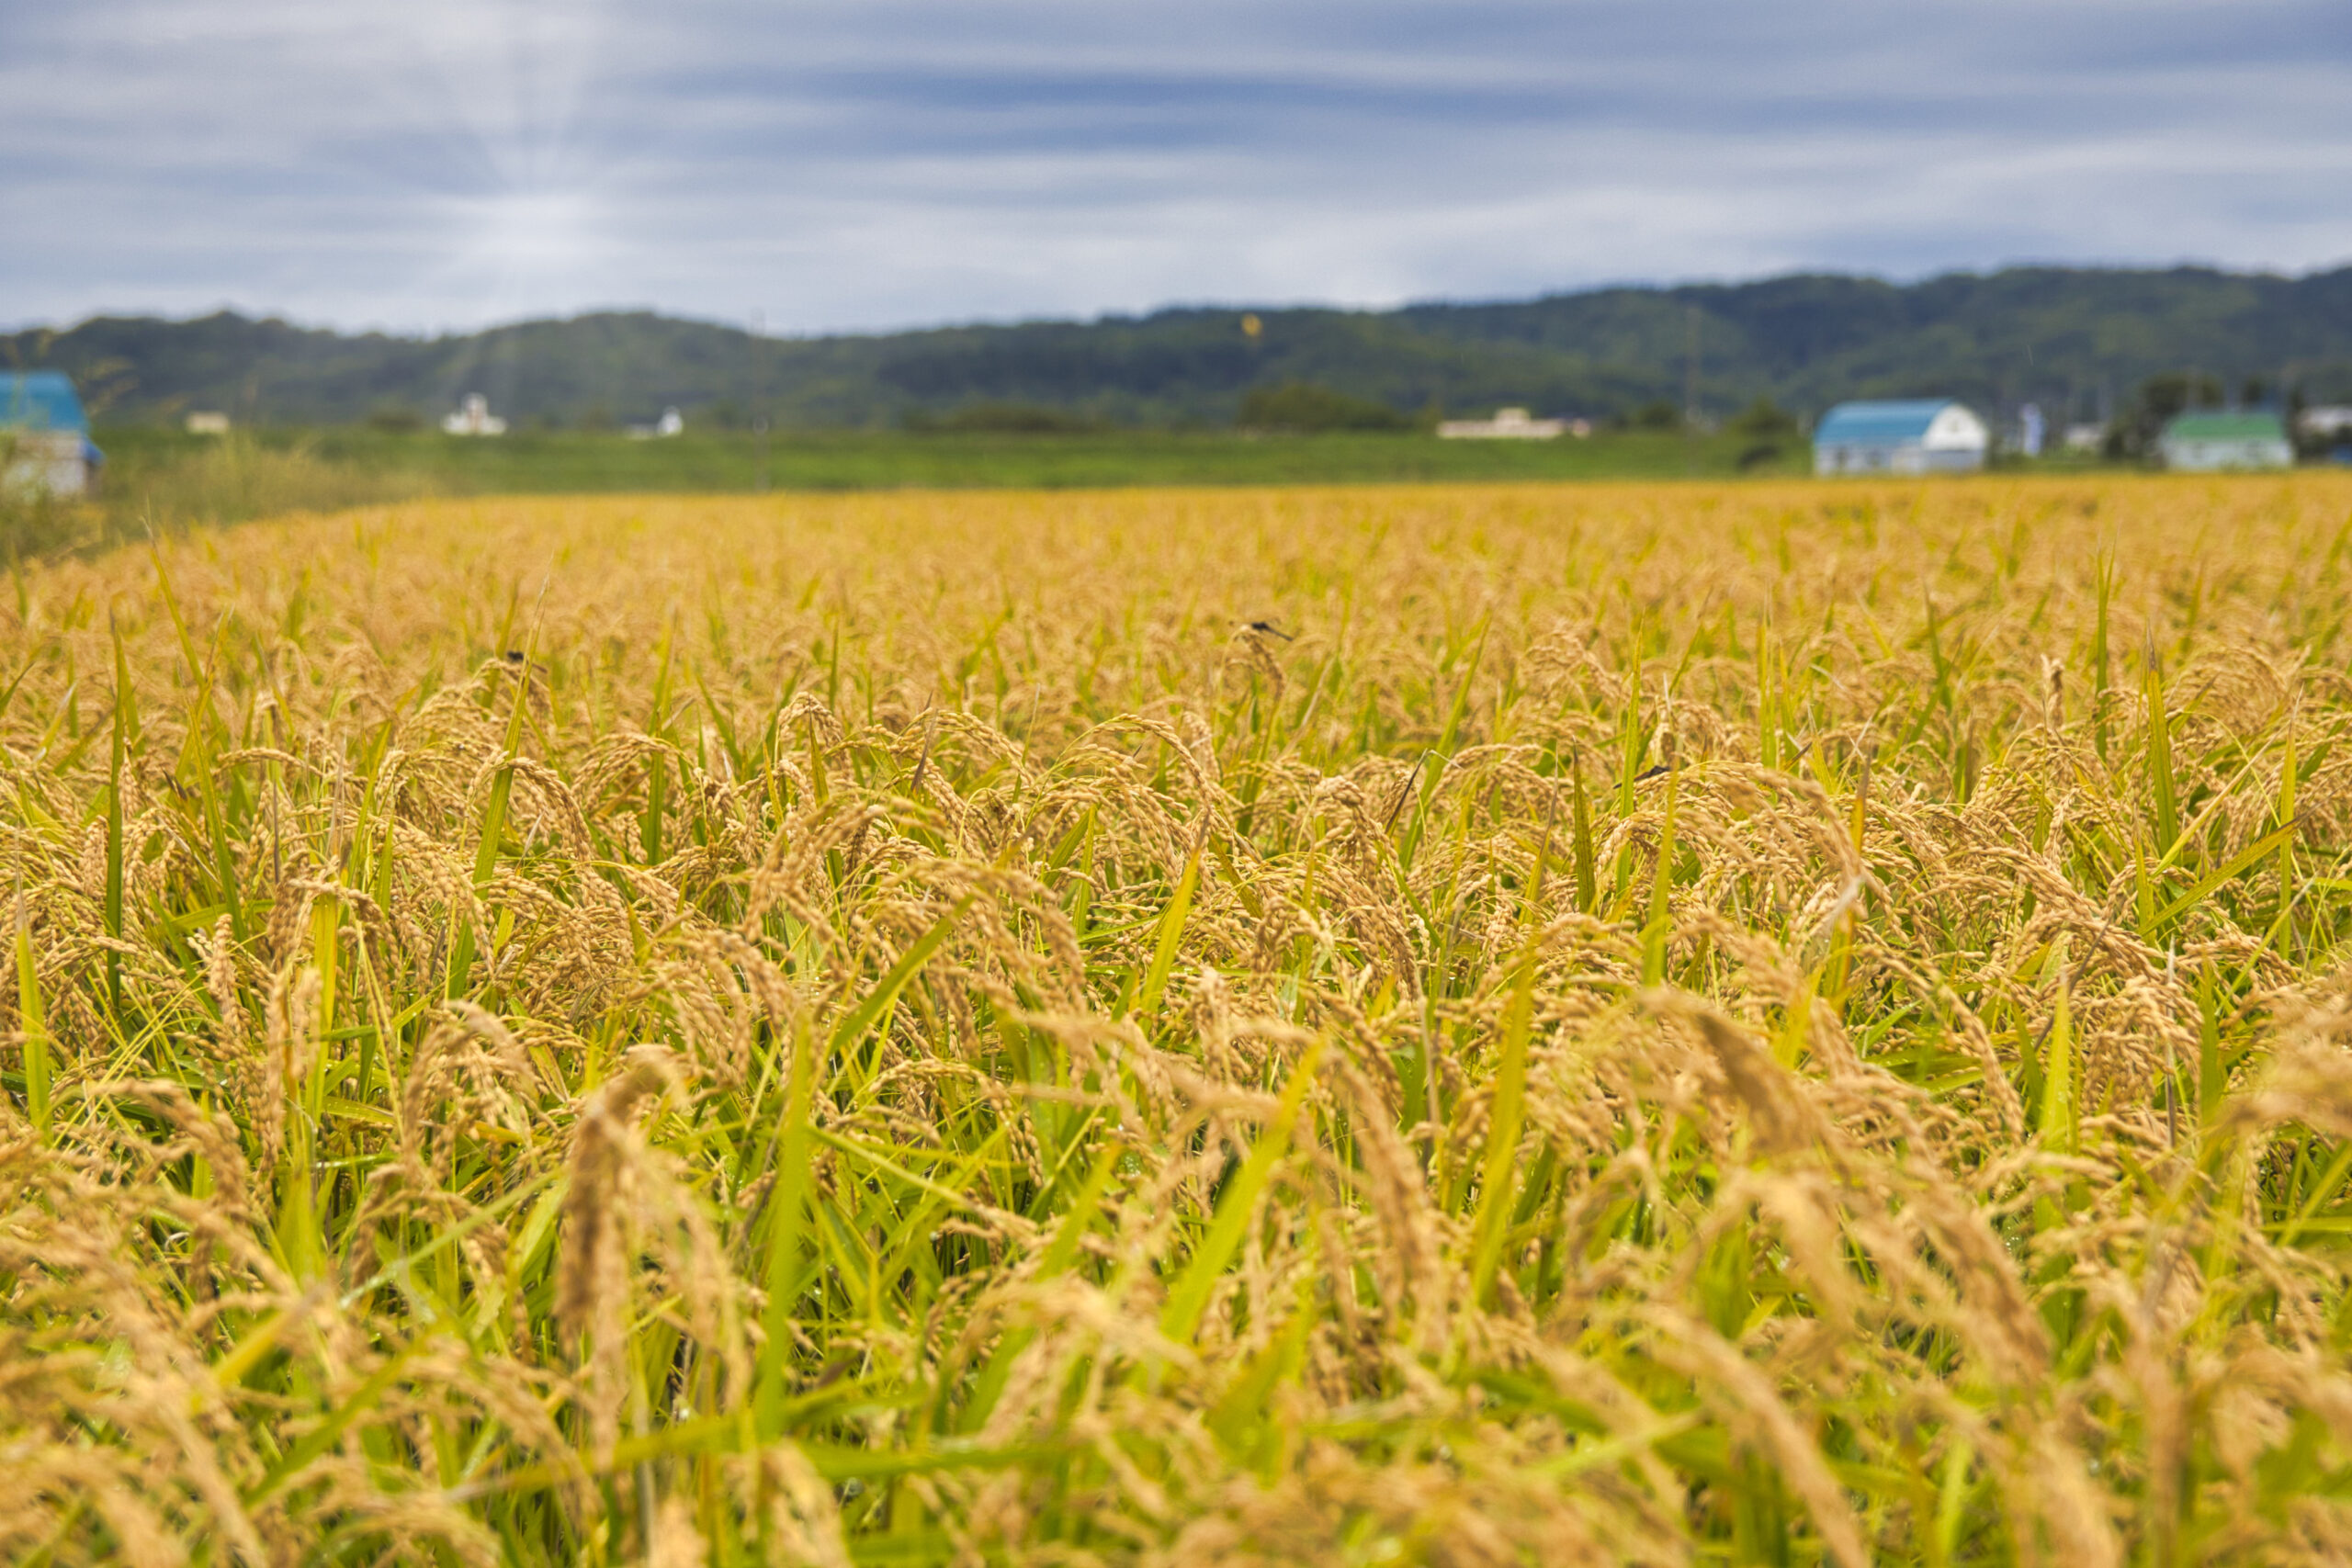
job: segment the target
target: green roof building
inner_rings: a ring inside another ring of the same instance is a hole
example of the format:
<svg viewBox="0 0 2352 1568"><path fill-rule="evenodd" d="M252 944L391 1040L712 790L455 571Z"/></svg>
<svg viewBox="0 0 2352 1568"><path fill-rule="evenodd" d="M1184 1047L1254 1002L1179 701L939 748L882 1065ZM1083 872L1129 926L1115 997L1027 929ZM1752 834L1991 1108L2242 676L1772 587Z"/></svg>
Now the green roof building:
<svg viewBox="0 0 2352 1568"><path fill-rule="evenodd" d="M2274 413L2259 411L2237 412L2188 412L2177 416L2165 425L2158 445L2165 468L2180 471L2206 472L2227 470L2287 468L2293 465L2294 452L2281 420Z"/></svg>

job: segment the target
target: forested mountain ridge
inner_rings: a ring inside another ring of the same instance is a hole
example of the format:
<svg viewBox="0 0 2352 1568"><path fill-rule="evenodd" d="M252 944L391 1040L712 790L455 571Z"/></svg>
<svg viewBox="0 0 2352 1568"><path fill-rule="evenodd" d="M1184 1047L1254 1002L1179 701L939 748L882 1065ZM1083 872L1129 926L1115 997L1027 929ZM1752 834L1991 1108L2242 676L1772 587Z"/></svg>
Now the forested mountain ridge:
<svg viewBox="0 0 2352 1568"><path fill-rule="evenodd" d="M1543 413L1620 417L1646 403L1683 401L1695 339L1700 408L1719 417L1766 395L1804 415L1849 396L1952 393L1996 413L2030 399L2058 418L2092 417L2153 375L2187 371L2228 389L2294 387L2314 400L2352 400L2352 267L2297 277L2187 268L2140 271L2039 267L1941 276L1907 286L1863 277L1806 274L1743 284L1597 289L1515 303L1419 304L1391 310L1178 308L1143 315L798 339L760 338L730 326L640 312L604 312L432 338L338 333L224 312L188 321L115 317L0 338L0 360L12 367L54 366L74 374L103 421L171 420L188 409L219 409L243 422L309 423L436 418L468 392L485 392L495 411L519 422L576 426L642 421L674 404L700 423L741 424L764 416L782 427L884 426L985 405L1024 404L1118 424L1228 424L1250 388L1309 380L1408 412L1526 404Z"/></svg>

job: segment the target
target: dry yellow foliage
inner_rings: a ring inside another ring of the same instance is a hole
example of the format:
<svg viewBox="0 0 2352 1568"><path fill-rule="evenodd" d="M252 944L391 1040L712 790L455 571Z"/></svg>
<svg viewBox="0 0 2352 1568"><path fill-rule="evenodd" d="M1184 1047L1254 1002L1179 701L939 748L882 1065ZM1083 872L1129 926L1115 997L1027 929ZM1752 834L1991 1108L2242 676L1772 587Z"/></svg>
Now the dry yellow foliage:
<svg viewBox="0 0 2352 1568"><path fill-rule="evenodd" d="M2352 478L507 501L423 504L256 525L19 570L0 616L0 738L16 964L0 1115L0 1551L40 1562L2336 1562L2352 1553L2352 1075L2344 964L2352 851Z"/></svg>

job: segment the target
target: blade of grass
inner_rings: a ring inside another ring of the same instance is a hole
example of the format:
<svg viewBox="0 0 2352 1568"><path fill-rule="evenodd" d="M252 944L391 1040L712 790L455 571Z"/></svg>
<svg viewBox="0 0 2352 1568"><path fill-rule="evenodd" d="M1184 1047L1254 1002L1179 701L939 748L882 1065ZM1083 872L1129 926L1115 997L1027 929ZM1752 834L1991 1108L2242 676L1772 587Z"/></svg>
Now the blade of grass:
<svg viewBox="0 0 2352 1568"><path fill-rule="evenodd" d="M1512 1173L1516 1165L1524 1110L1527 1047L1531 1031L1537 954L1532 942L1521 955L1502 1025L1500 1052L1487 1136L1487 1159L1472 1232L1476 1238L1472 1265L1473 1298L1483 1306L1492 1304L1496 1275L1511 1210Z"/></svg>
<svg viewBox="0 0 2352 1568"><path fill-rule="evenodd" d="M110 619L115 671L106 828L106 877L104 899L105 930L111 942L106 955L107 998L109 1014L118 1032L122 1029L121 944L124 938L124 818L122 796L133 690L120 629Z"/></svg>
<svg viewBox="0 0 2352 1568"><path fill-rule="evenodd" d="M1160 1332L1170 1340L1185 1342L1193 1338L1222 1274L1237 1250L1256 1211L1258 1200L1287 1149L1324 1047L1318 1038L1298 1059L1273 1119L1266 1125L1248 1158L1223 1191L1209 1228L1170 1292L1160 1317Z"/></svg>
<svg viewBox="0 0 2352 1568"><path fill-rule="evenodd" d="M2180 836L2162 666L2151 631L2144 649L2143 694L2147 710L2148 740L2147 761L2154 812L2154 823L2159 854L2168 856Z"/></svg>
<svg viewBox="0 0 2352 1568"><path fill-rule="evenodd" d="M15 902L15 951L22 1050L27 1090L28 1117L40 1140L48 1142L51 1134L52 1067L43 998L30 937L28 908L20 881Z"/></svg>
<svg viewBox="0 0 2352 1568"><path fill-rule="evenodd" d="M794 1343L794 1306L802 1266L813 1190L808 1154L810 1111L818 1068L814 1041L804 1020L796 1032L774 1189L770 1201L764 1281L767 1296L763 1315L764 1340L754 1376L757 1430L769 1439L780 1434L786 1403L785 1359Z"/></svg>
<svg viewBox="0 0 2352 1568"><path fill-rule="evenodd" d="M266 1501L334 1446L352 1425L374 1408L398 1382L408 1362L423 1349L428 1341L422 1336L390 1355L351 1396L331 1410L320 1423L294 1442L243 1499L248 1508Z"/></svg>
<svg viewBox="0 0 2352 1568"><path fill-rule="evenodd" d="M1572 831L1576 892L1578 910L1588 914L1598 912L1596 870L1588 797L1579 762L1576 764L1572 774L1573 806Z"/></svg>
<svg viewBox="0 0 2352 1568"><path fill-rule="evenodd" d="M2063 1153L2075 1153L2079 1136L2078 1081L2071 1013L2070 979L2064 970L2066 942L2063 935L2054 945L2045 970L2057 977L2056 1001L2044 1055L2044 1085L2036 1130L2046 1145Z"/></svg>
<svg viewBox="0 0 2352 1568"><path fill-rule="evenodd" d="M848 1051L895 1002L902 990L953 932L978 897L967 893L908 947L874 989L838 1023L830 1039L831 1049L837 1053Z"/></svg>
<svg viewBox="0 0 2352 1568"><path fill-rule="evenodd" d="M1183 927L1197 884L1202 854L1197 846L1188 857L1170 901L1160 919L1154 954L1136 1002L1134 1016L1148 1023L1156 1017L1165 985L1172 969Z"/></svg>
<svg viewBox="0 0 2352 1568"><path fill-rule="evenodd" d="M1031 1275L1032 1281L1044 1281L1067 1272L1077 1260L1083 1237L1096 1215L1124 1148L1114 1138L1105 1142ZM1007 1334L993 1351L974 1383L964 1411L963 1430L972 1431L983 1425L1001 1396L1015 1361L1035 1338L1035 1329L1023 1326Z"/></svg>
<svg viewBox="0 0 2352 1568"><path fill-rule="evenodd" d="M2290 821L2260 838L2195 884L2190 889L2160 909L2155 917L2155 935L2169 930L2178 919L2220 887L2292 842L2297 825Z"/></svg>
<svg viewBox="0 0 2352 1568"><path fill-rule="evenodd" d="M1670 923L1669 896L1676 849L1679 770L1670 769L1667 774L1664 821L1660 833L1647 919L1642 932L1642 983L1647 987L1663 983Z"/></svg>

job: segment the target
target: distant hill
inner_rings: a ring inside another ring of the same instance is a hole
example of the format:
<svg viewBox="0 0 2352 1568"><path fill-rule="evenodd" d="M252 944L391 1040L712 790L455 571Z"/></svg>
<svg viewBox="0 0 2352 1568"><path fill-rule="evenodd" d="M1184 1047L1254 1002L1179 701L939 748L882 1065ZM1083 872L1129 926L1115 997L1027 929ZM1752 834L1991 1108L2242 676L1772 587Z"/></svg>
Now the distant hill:
<svg viewBox="0 0 2352 1568"><path fill-rule="evenodd" d="M648 313L600 313L428 339L314 331L224 313L187 321L108 318L0 339L6 364L66 368L112 422L168 420L191 408L220 409L244 422L317 424L435 418L472 390L514 421L573 427L645 421L675 404L695 423L743 424L763 415L784 427L883 426L1015 404L1119 424L1229 424L1251 388L1308 380L1407 412L1525 404L1543 413L1615 417L1660 400L1680 405L1695 317L1702 410L1719 418L1764 395L1806 417L1847 396L1950 393L1997 413L2032 399L2056 417L2089 417L2152 376L2176 371L2216 378L2234 395L2248 380L2297 386L2315 400L2352 400L2352 267L2299 277L2209 271L2021 268L1901 285L1847 276L1795 276L1741 285L1592 290L1516 303L1416 305L1388 311L1260 309L1261 333L1246 334L1241 309L1172 309L1148 315L788 340Z"/></svg>

